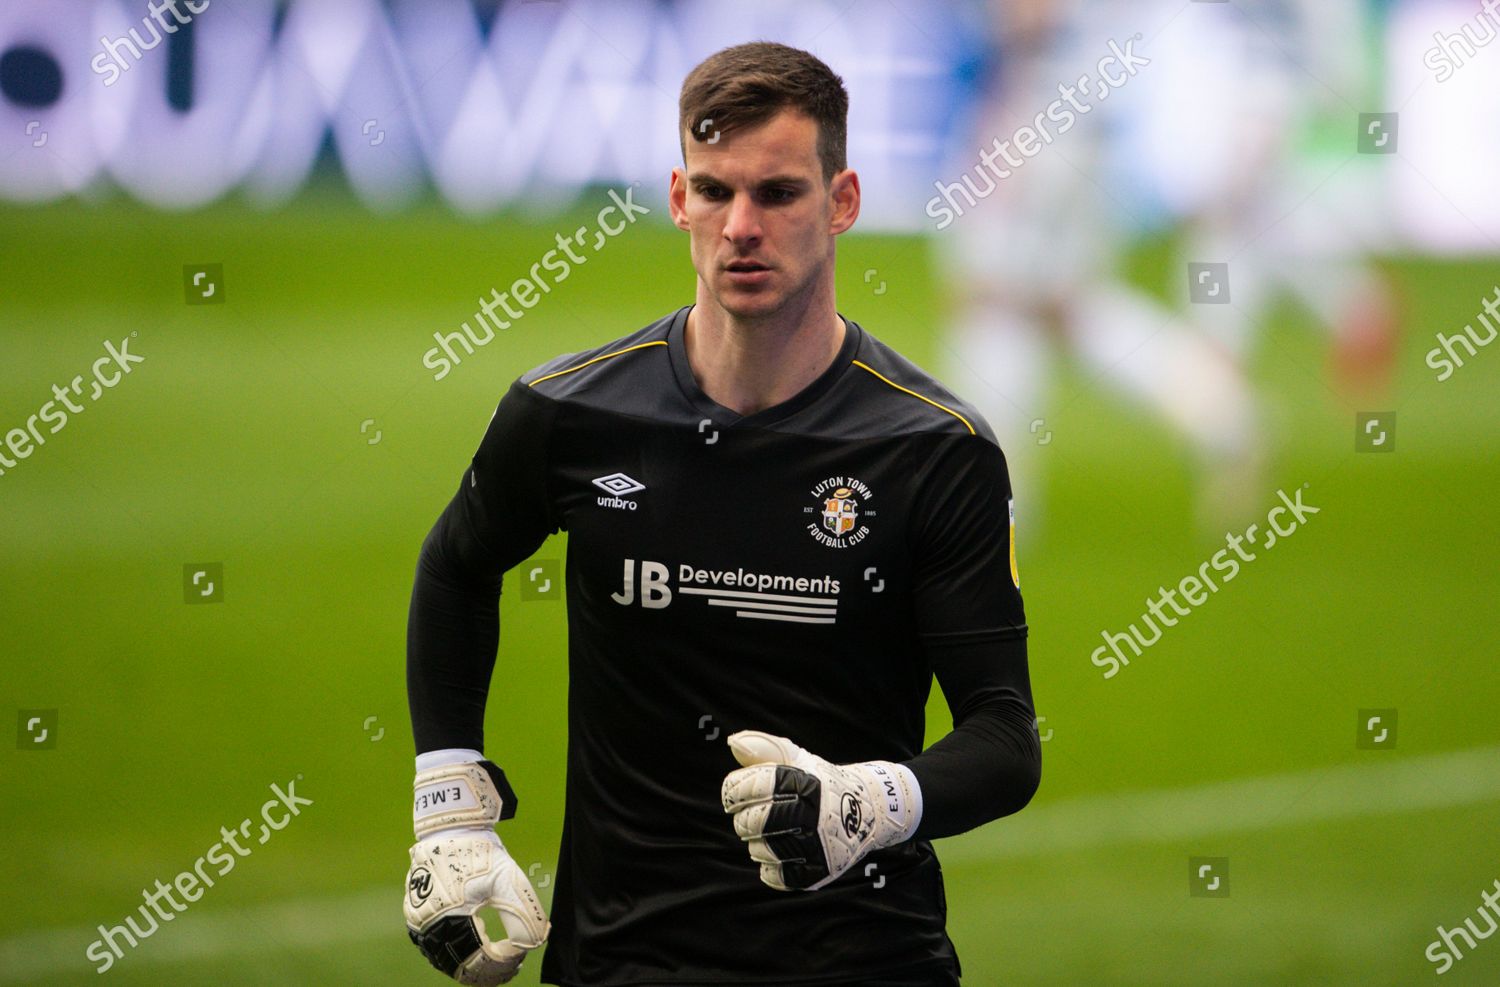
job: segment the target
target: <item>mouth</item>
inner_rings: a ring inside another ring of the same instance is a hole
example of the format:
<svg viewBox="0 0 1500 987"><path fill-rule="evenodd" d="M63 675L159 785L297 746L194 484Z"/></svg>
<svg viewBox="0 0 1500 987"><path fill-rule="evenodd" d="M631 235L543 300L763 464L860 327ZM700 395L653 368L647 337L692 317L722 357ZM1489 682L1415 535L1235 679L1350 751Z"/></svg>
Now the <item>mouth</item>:
<svg viewBox="0 0 1500 987"><path fill-rule="evenodd" d="M768 265L756 261L740 259L724 265L724 277L729 285L745 290L759 290L769 283L772 271Z"/></svg>

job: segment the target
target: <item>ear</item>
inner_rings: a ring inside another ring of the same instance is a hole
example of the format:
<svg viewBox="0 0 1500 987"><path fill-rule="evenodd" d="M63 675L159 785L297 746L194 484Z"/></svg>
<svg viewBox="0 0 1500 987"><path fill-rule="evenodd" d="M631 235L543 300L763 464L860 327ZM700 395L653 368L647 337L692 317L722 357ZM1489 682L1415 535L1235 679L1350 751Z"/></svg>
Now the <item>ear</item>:
<svg viewBox="0 0 1500 987"><path fill-rule="evenodd" d="M687 184L684 170L680 167L673 167L670 177L668 203L669 209L673 222L680 229L686 232L690 229L685 207L687 191Z"/></svg>
<svg viewBox="0 0 1500 987"><path fill-rule="evenodd" d="M831 235L838 235L851 228L859 214L861 193L857 172L847 168L834 175L831 180L830 195L832 206L829 231Z"/></svg>

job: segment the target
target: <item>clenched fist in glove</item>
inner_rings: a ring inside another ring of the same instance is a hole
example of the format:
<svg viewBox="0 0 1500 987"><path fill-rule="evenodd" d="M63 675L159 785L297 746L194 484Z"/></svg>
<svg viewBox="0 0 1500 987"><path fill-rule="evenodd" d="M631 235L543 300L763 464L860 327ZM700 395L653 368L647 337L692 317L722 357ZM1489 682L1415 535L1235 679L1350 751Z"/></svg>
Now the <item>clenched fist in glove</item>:
<svg viewBox="0 0 1500 987"><path fill-rule="evenodd" d="M751 859L761 864L761 881L776 890L818 890L836 879L869 852L905 841L914 833L921 819L921 794L914 774L906 767L885 760L836 765L801 748L788 739L758 731L739 731L726 738L741 767L725 776L720 797L725 811L733 815L736 833L746 842Z"/></svg>
<svg viewBox="0 0 1500 987"><path fill-rule="evenodd" d="M410 938L435 967L462 984L489 987L511 981L529 951L543 945L551 927L530 881L504 847L492 827L499 819L513 817L515 797L498 766L477 759L445 764L417 772L414 787L414 828L417 841L411 848L404 911ZM498 910L507 936L502 942L490 941L478 909L488 907Z"/></svg>

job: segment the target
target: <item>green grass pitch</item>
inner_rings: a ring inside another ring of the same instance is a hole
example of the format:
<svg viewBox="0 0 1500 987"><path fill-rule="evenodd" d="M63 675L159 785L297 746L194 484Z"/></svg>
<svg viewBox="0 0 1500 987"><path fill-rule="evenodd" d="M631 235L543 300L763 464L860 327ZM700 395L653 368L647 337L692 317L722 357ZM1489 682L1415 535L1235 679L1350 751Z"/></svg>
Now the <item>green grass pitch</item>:
<svg viewBox="0 0 1500 987"><path fill-rule="evenodd" d="M456 220L434 207L387 219L363 213L337 195L315 195L272 215L230 204L181 216L114 203L0 210L0 430L15 427L121 338L146 361L1 479L4 710L58 709L55 749L0 752L7 891L0 906L0 984L441 984L406 940L399 906L410 828L411 746L403 683L405 613L418 546L459 478L501 392L525 368L635 329L692 298L686 237L662 223L639 223L593 256L512 328L436 383L420 362L436 331L454 331L484 293L525 273L568 219ZM970 984L1422 984L1436 977L1423 953L1437 925L1458 926L1500 874L1500 782L1493 767L1457 779L1436 768L1381 788L1392 765L1500 744L1495 490L1500 489L1500 352L1482 352L1443 384L1422 362L1435 332L1458 332L1493 288L1494 263L1398 258L1385 262L1408 307L1396 394L1400 445L1391 456L1354 453L1354 411L1324 385L1324 342L1293 309L1278 311L1253 367L1273 414L1274 454L1262 501L1303 484L1322 513L1109 681L1088 660L1101 632L1136 620L1148 595L1196 570L1215 545L1191 528L1191 465L1167 431L1065 367L1048 422L1045 526L1018 531L1036 697L1048 731L1042 792L1023 814L938 845L948 883L949 925ZM564 606L505 595L487 742L522 794L521 816L500 830L514 855L547 885L562 814L565 677ZM924 366L937 367L943 292L921 238L851 236L840 242L840 309ZM100 978L84 954L97 924L119 924L157 878L169 881L269 797L268 786L298 778L297 792L315 803ZM1442 977L1443 984L1500 983L1500 939L1481 943ZM1396 750L1355 749L1356 710L1398 708ZM224 304L184 305L182 266L223 263ZM183 565L222 562L223 604L184 605ZM1190 896L1188 859L1229 857L1228 897ZM1165 277L1165 246L1146 244L1132 261L1141 278ZM928 738L948 730L947 707L934 691ZM1151 822L1149 793L1166 791L1168 826ZM1249 778L1279 778L1256 803ZM1298 781L1347 767L1346 782ZM861 274L872 268L888 286L878 295ZM536 958L515 982L537 983ZM563 558L560 538L538 555Z"/></svg>

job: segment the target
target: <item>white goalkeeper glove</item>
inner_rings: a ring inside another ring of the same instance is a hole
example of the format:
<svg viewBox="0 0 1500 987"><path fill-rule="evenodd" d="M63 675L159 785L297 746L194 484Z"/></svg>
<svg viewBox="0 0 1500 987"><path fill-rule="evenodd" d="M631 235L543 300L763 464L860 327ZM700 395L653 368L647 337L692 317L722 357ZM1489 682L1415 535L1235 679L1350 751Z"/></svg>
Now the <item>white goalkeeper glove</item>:
<svg viewBox="0 0 1500 987"><path fill-rule="evenodd" d="M414 784L414 829L417 842L411 847L404 910L409 936L433 966L462 984L489 987L508 982L515 976L528 952L544 944L551 927L533 887L492 828L498 820L514 816L516 798L500 769L485 759L444 764L417 772ZM490 941L478 909L488 907L498 910L507 936L501 942Z"/></svg>
<svg viewBox="0 0 1500 987"><path fill-rule="evenodd" d="M908 840L919 825L922 812L921 794L914 774L906 767L885 760L836 765L801 748L788 739L758 731L739 731L726 738L741 768L727 774L720 793L724 811L733 815L736 833L746 842L751 859L759 863L761 880L775 890L817 890L835 880L869 852Z"/></svg>

